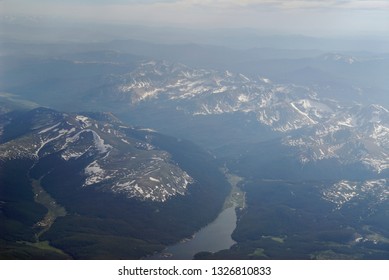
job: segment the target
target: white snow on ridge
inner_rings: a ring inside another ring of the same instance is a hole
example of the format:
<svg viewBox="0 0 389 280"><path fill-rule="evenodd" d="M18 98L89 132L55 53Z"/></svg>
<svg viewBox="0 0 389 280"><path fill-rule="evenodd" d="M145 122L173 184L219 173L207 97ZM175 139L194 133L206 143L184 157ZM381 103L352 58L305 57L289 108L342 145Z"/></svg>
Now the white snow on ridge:
<svg viewBox="0 0 389 280"><path fill-rule="evenodd" d="M85 174L89 177L87 177L83 186L87 186L102 182L103 181L106 179L105 176L105 172L100 166L97 162L96 160L95 160L87 166L84 170Z"/></svg>
<svg viewBox="0 0 389 280"><path fill-rule="evenodd" d="M238 75L246 81L249 82L250 80L248 77L242 74L240 74Z"/></svg>
<svg viewBox="0 0 389 280"><path fill-rule="evenodd" d="M267 84L270 84L271 82L271 80L270 79L261 77L260 79L262 79L260 80Z"/></svg>
<svg viewBox="0 0 389 280"><path fill-rule="evenodd" d="M131 143L127 141L127 140L122 138L121 140L120 138L121 141L127 144L129 144Z"/></svg>
<svg viewBox="0 0 389 280"><path fill-rule="evenodd" d="M108 144L104 144L104 140L94 131L93 130L89 130L93 135L95 145L98 150L101 154L105 153L109 150L113 148L112 146Z"/></svg>
<svg viewBox="0 0 389 280"><path fill-rule="evenodd" d="M351 128L355 126L353 124L353 119L350 117L346 118L344 121L340 121L339 120L338 125L342 126L346 126Z"/></svg>
<svg viewBox="0 0 389 280"><path fill-rule="evenodd" d="M44 146L53 141L58 139L67 133L67 130L63 130L65 131L60 131L57 136L51 138L45 139L45 137L41 137L40 135L40 147L36 150L34 154L36 158L39 158L39 153L43 148Z"/></svg>
<svg viewBox="0 0 389 280"><path fill-rule="evenodd" d="M250 100L248 96L244 94L240 94L238 97L239 102L240 102L244 103L249 101Z"/></svg>
<svg viewBox="0 0 389 280"><path fill-rule="evenodd" d="M157 96L161 90L162 89L157 88L143 92L141 96L139 97L139 101L140 101L153 98Z"/></svg>
<svg viewBox="0 0 389 280"><path fill-rule="evenodd" d="M142 175L141 172L135 172L126 178L120 180L109 188L116 193L122 193L129 197L135 197L143 200L147 200L163 202L173 196L180 195L185 195L188 185L194 182L192 178L184 171L181 170L174 166L173 165L169 175L165 174L163 178L157 179L151 176L147 176L147 174L160 171L157 169L148 171ZM93 178L92 182L101 182L100 178ZM100 177L101 178L105 177L103 173Z"/></svg>
<svg viewBox="0 0 389 280"><path fill-rule="evenodd" d="M65 142L61 148L61 151L69 146L69 144L73 143L79 140L81 134L90 132L91 133L92 133L95 146L99 152L100 153L102 154L113 148L110 144L105 144L104 140L93 130L89 129L85 129L78 132L74 135L65 139ZM74 132L75 131L73 129L68 132L70 132L70 131Z"/></svg>
<svg viewBox="0 0 389 280"><path fill-rule="evenodd" d="M149 177L150 181L156 182L160 182L161 181L157 179L152 177Z"/></svg>
<svg viewBox="0 0 389 280"><path fill-rule="evenodd" d="M222 93L228 90L228 87L224 86L221 87L214 90L213 91L214 94L221 93Z"/></svg>
<svg viewBox="0 0 389 280"><path fill-rule="evenodd" d="M366 157L362 159L362 163L376 171L379 174L383 171L387 169L389 169L389 158L387 157L384 159L379 159L368 157Z"/></svg>
<svg viewBox="0 0 389 280"><path fill-rule="evenodd" d="M55 128L59 125L60 125L60 122L58 122L58 123L52 126L42 130L38 132L38 134L42 134L47 132Z"/></svg>
<svg viewBox="0 0 389 280"><path fill-rule="evenodd" d="M290 104L298 113L302 115L309 120L312 124L316 124L318 122L316 122L312 119L311 119L307 113L303 112L299 109L297 107L292 101ZM306 106L306 103L303 104Z"/></svg>
<svg viewBox="0 0 389 280"><path fill-rule="evenodd" d="M61 154L61 158L67 161L71 159L77 159L83 155L84 155L86 151L78 152L74 152L66 151Z"/></svg>
<svg viewBox="0 0 389 280"><path fill-rule="evenodd" d="M387 138L389 135L389 128L386 126L379 124L374 124L374 130L369 136L374 139L376 139Z"/></svg>
<svg viewBox="0 0 389 280"><path fill-rule="evenodd" d="M90 127L92 124L89 118L85 116L82 115L78 115L75 117L77 121L79 121L82 125L83 128Z"/></svg>
<svg viewBox="0 0 389 280"><path fill-rule="evenodd" d="M154 133L157 132L156 130L148 128L138 128L140 129L136 129L140 131L145 131Z"/></svg>
<svg viewBox="0 0 389 280"><path fill-rule="evenodd" d="M340 209L345 204L350 201L355 199L359 199L368 198L370 203L381 203L389 199L389 183L387 179L380 179L376 180L370 180L362 182L355 182L344 180L338 182L327 188L323 190L322 194L324 199L329 201L335 204L337 209ZM370 199L374 196L374 200Z"/></svg>

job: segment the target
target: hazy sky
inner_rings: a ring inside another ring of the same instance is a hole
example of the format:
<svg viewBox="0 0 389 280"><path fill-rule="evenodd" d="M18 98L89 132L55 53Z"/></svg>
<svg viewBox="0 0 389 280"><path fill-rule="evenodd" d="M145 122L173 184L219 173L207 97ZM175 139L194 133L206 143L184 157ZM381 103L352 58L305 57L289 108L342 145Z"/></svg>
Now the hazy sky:
<svg viewBox="0 0 389 280"><path fill-rule="evenodd" d="M310 35L378 35L384 36L389 33L389 0L331 0L327 1L315 0L291 0L287 1L269 0L141 0L68 0L64 1L54 0L0 0L0 13L4 15L20 15L49 16L57 18L97 21L123 22L155 26L165 26L211 28L232 27L237 28L248 27L254 29Z"/></svg>

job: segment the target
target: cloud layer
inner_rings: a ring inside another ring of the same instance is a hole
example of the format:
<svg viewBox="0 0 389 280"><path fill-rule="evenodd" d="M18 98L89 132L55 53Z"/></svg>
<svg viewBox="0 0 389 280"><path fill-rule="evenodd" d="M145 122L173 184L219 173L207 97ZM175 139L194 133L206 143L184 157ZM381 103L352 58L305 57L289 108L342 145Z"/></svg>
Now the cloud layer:
<svg viewBox="0 0 389 280"><path fill-rule="evenodd" d="M88 0L80 1L70 0L66 1L52 0L2 0L0 4L1 13L8 14L40 15L70 19L81 19L95 21L117 21L137 24L208 28L234 27L238 28L247 27L264 30L283 30L287 32L318 34L325 33L329 34L388 33L389 29L389 0L291 0L287 1L273 0L163 0L159 1L153 0Z"/></svg>

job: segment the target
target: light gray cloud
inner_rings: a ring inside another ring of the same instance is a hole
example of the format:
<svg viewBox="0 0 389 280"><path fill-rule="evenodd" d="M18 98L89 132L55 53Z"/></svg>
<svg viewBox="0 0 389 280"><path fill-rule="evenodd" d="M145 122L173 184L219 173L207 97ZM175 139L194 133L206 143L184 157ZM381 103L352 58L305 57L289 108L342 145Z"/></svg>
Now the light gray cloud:
<svg viewBox="0 0 389 280"><path fill-rule="evenodd" d="M88 0L80 1L70 0L66 1L52 0L5 0L0 3L1 13L41 15L69 19L79 19L96 21L123 22L150 25L156 25L204 28L215 27L247 27L260 29L279 30L289 32L306 34L327 33L349 34L354 33L388 33L389 25L389 0L291 0L287 1L273 0L164 0L160 1L152 0Z"/></svg>
<svg viewBox="0 0 389 280"><path fill-rule="evenodd" d="M341 8L348 9L352 8L357 9L389 9L389 0L291 0L287 1L281 0L182 0L177 2L185 3L189 6L196 6L194 5L213 8L238 8L236 7L245 8L272 8L280 10L293 10L316 9L337 9Z"/></svg>

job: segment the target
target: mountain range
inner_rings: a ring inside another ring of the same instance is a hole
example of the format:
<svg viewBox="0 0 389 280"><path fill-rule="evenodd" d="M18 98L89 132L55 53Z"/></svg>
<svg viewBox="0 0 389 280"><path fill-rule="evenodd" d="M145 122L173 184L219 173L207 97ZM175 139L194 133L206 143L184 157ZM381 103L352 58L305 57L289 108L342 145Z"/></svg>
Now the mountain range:
<svg viewBox="0 0 389 280"><path fill-rule="evenodd" d="M204 252L196 258L285 259L307 258L386 258L388 240L387 213L389 162L389 102L387 97L388 85L385 76L388 58L384 55L311 51L308 57L302 57L302 51L275 50L269 58L258 49L247 51L234 51L212 47L155 45L131 41L116 42L78 46L66 43L63 50L56 50L57 45L45 44L46 55L35 46L15 43L5 46L2 59L5 66L0 73L0 206L2 258L55 258L95 259L141 258L162 250L167 246L192 237L195 232L216 218L226 204L231 187L226 178L239 177L239 190L245 198L244 206L236 208L237 224L232 236L237 243L229 249L219 252ZM193 49L198 56L187 56ZM9 46L17 45L15 52Z"/></svg>

